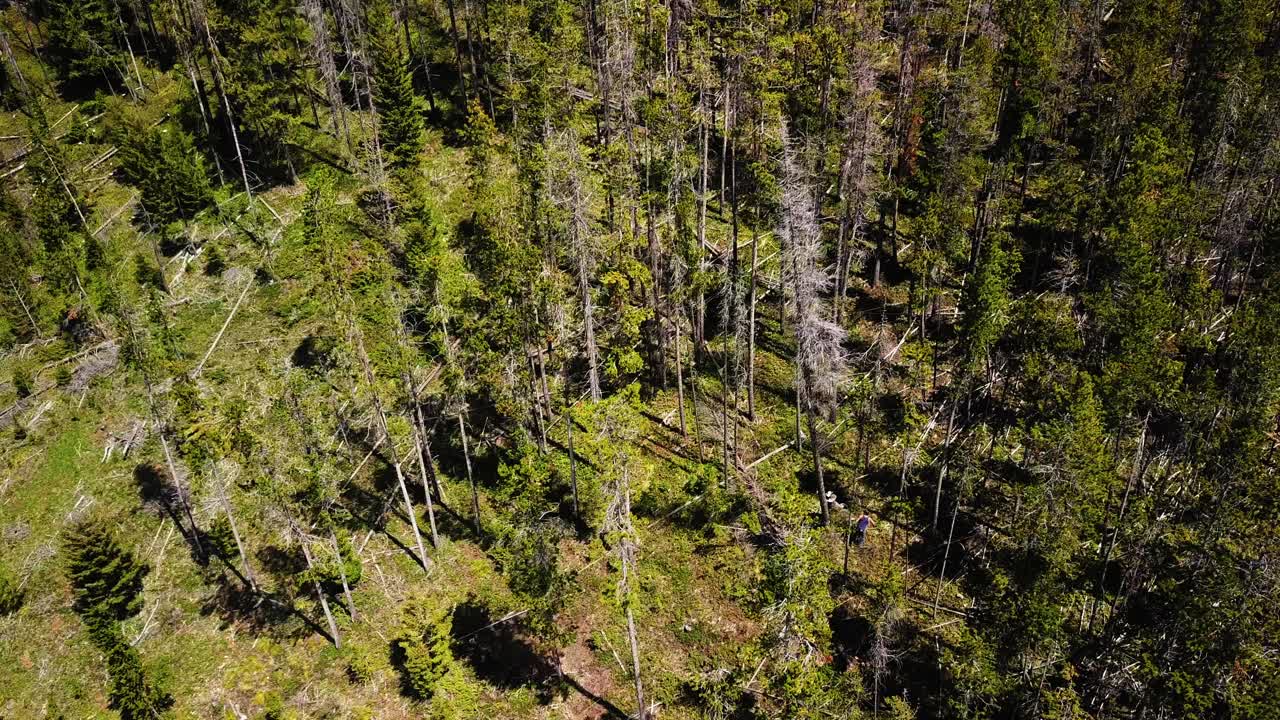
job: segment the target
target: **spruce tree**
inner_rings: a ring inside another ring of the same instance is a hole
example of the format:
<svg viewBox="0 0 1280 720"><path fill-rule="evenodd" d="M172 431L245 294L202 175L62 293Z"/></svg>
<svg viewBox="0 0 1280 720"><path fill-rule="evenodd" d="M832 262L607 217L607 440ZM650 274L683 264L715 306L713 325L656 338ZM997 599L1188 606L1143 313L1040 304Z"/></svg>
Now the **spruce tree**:
<svg viewBox="0 0 1280 720"><path fill-rule="evenodd" d="M1020 261L1020 255L1011 247L1012 239L1005 232L993 232L983 248L976 270L965 287L961 302L962 316L959 325L960 341L967 369L975 373L985 362L1009 319L1010 293L1012 280Z"/></svg>
<svg viewBox="0 0 1280 720"><path fill-rule="evenodd" d="M148 679L138 651L127 643L117 632L107 652L108 669L110 678L109 697L110 706L120 713L121 720L149 720L158 717L172 702L172 698L158 688Z"/></svg>
<svg viewBox="0 0 1280 720"><path fill-rule="evenodd" d="M8 615L17 612L24 600L23 592L5 568L0 567L0 616Z"/></svg>
<svg viewBox="0 0 1280 720"><path fill-rule="evenodd" d="M33 190L29 210L31 223L42 251L42 265L46 277L59 297L65 298L78 292L82 284L80 279L85 260L85 218L90 208L68 177L67 166L60 145L49 137L49 131L42 118L31 123L32 147L26 169Z"/></svg>
<svg viewBox="0 0 1280 720"><path fill-rule="evenodd" d="M434 694L439 682L449 671L454 661L450 643L452 623L451 617L447 611L432 611L418 603L412 603L406 614L406 627L393 644L407 686L415 697L424 700L430 699Z"/></svg>
<svg viewBox="0 0 1280 720"><path fill-rule="evenodd" d="M150 568L137 561L133 553L121 546L103 520L91 517L78 523L68 530L63 540L67 572L72 585L76 611L87 619L119 621L138 613L142 604L141 592L143 581Z"/></svg>
<svg viewBox="0 0 1280 720"><path fill-rule="evenodd" d="M370 7L371 37L374 65L374 100L378 116L379 140L391 169L403 169L413 166L424 146L424 128L422 103L414 91L408 56L403 39L395 26L392 11L385 3L379 2Z"/></svg>
<svg viewBox="0 0 1280 720"><path fill-rule="evenodd" d="M51 62L65 81L76 84L98 85L104 83L109 87L120 81L128 59L120 49L118 42L118 25L114 8L109 0L48 0L42 5L46 22L45 33L49 39L45 49Z"/></svg>
<svg viewBox="0 0 1280 720"><path fill-rule="evenodd" d="M141 203L151 219L160 224L191 218L212 202L212 192L203 158L190 135L175 125L148 128L142 123L125 121L117 139L119 149L117 166L120 178L141 190Z"/></svg>

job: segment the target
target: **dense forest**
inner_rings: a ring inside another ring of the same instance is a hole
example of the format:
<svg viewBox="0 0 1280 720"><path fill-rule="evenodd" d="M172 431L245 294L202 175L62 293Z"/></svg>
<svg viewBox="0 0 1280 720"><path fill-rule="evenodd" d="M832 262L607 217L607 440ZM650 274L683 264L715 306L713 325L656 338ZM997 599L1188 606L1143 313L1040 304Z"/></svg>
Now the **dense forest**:
<svg viewBox="0 0 1280 720"><path fill-rule="evenodd" d="M32 0L0 3L0 718L246 719L357 718L1055 719L1280 718L1280 251L1280 5L1270 0Z"/></svg>

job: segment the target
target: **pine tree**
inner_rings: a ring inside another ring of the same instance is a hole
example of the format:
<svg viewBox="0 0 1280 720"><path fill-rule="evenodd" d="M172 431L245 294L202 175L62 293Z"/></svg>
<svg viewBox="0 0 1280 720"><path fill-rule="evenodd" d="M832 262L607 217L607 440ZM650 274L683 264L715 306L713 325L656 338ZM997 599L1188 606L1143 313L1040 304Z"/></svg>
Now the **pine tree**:
<svg viewBox="0 0 1280 720"><path fill-rule="evenodd" d="M5 345L13 341L37 337L43 333L35 295L39 290L39 285L31 283L30 270L33 260L30 248L21 236L4 226L0 230L0 345Z"/></svg>
<svg viewBox="0 0 1280 720"><path fill-rule="evenodd" d="M202 26L195 28L197 43L204 45L211 56L214 83L223 100L217 114L222 115L230 136L222 140L245 146L258 173L296 181L298 170L294 148L300 144L299 129L304 120L304 97L313 123L319 115L301 69L306 67L299 38L305 36L305 21L295 2L287 0L205 0L209 11Z"/></svg>
<svg viewBox="0 0 1280 720"><path fill-rule="evenodd" d="M1009 320L1011 284L1021 256L1011 247L1012 239L1005 233L993 232L986 242L976 269L965 288L961 302L962 316L959 326L964 361L969 372L981 371L991 352Z"/></svg>
<svg viewBox="0 0 1280 720"><path fill-rule="evenodd" d="M67 164L59 144L50 138L48 129L41 118L31 123L33 147L26 168L32 188L32 199L29 209L30 219L42 252L42 264L46 275L63 304L70 304L76 294L82 292L86 242L85 218L90 209L79 191L68 178Z"/></svg>
<svg viewBox="0 0 1280 720"><path fill-rule="evenodd" d="M141 190L141 204L151 219L161 225L181 219L188 220L212 202L212 192L203 156L197 149L191 136L172 123L151 129L138 120L122 120L118 125L118 171L122 180Z"/></svg>
<svg viewBox="0 0 1280 720"><path fill-rule="evenodd" d="M91 641L106 654L110 685L108 694L111 707L119 712L122 720L144 720L155 718L173 702L147 678L139 653L122 637L119 622L137 613L142 605L142 582L149 569L137 561L131 552L120 545L103 519L90 517L69 528L63 540L67 571L75 599L75 608L87 628Z"/></svg>
<svg viewBox="0 0 1280 720"><path fill-rule="evenodd" d="M798 399L802 399L809 429L821 518L824 525L830 520L821 456L821 440L818 436L816 415L835 407L839 387L844 379L846 360L842 344L846 332L831 320L823 299L831 283L830 271L822 264L822 246L818 219L812 202L813 192L789 139L784 125L782 135L783 150L783 211L779 234L784 240L792 281L796 311L796 391Z"/></svg>

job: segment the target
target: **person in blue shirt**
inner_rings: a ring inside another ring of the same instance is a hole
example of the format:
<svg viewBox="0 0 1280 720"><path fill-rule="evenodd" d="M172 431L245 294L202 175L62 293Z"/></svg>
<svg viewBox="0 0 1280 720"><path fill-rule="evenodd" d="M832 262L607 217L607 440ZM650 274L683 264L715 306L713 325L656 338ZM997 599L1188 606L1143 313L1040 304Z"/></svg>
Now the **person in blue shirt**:
<svg viewBox="0 0 1280 720"><path fill-rule="evenodd" d="M874 524L874 519L864 511L856 522L855 541L856 545L860 547L864 546L869 528Z"/></svg>

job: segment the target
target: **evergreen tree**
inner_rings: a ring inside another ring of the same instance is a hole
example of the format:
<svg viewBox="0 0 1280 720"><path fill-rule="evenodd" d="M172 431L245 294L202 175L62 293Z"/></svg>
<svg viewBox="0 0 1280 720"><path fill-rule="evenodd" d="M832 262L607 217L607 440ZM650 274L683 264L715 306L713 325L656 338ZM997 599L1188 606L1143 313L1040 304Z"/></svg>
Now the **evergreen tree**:
<svg viewBox="0 0 1280 720"><path fill-rule="evenodd" d="M405 612L404 628L392 645L407 686L414 696L421 700L429 700L434 694L439 683L450 670L453 664L450 633L452 625L451 615L446 611L433 611L420 601L409 605Z"/></svg>
<svg viewBox="0 0 1280 720"><path fill-rule="evenodd" d="M22 606L24 599L24 593L6 569L0 566L0 617L17 612Z"/></svg>
<svg viewBox="0 0 1280 720"><path fill-rule="evenodd" d="M224 147L236 141L252 152L248 162L253 163L255 173L269 180L287 179L296 181L299 172L295 148L300 145L298 130L308 114L313 123L318 113L302 70L306 67L299 38L305 37L305 21L291 0L201 0L208 11L204 21L207 28L197 25L195 43L212 54L213 82L223 100L215 111L227 132L220 138Z"/></svg>
<svg viewBox="0 0 1280 720"><path fill-rule="evenodd" d="M963 314L959 329L965 365L970 372L976 372L988 365L990 355L1009 320L1012 280L1018 268L1020 257L1007 233L994 232L987 239L976 269L965 288L961 304Z"/></svg>
<svg viewBox="0 0 1280 720"><path fill-rule="evenodd" d="M189 220L212 202L212 191L203 158L190 135L172 123L151 128L138 120L123 119L117 123L116 137L120 147L117 166L121 179L141 190L142 205L153 221L161 225L178 220Z"/></svg>
<svg viewBox="0 0 1280 720"><path fill-rule="evenodd" d="M409 57L403 37L396 27L392 9L384 2L376 2L369 8L370 30L374 68L374 101L378 116L379 141L389 166L398 170L416 166L425 141L422 102L414 90Z"/></svg>
<svg viewBox="0 0 1280 720"><path fill-rule="evenodd" d="M29 209L30 219L40 246L42 265L62 308L78 299L77 294L82 292L86 243L85 218L91 208L69 178L68 166L59 144L51 139L42 119L31 122L33 148L26 169L32 186L32 199Z"/></svg>
<svg viewBox="0 0 1280 720"><path fill-rule="evenodd" d="M120 28L113 0L47 0L41 4L46 23L45 32L49 39L46 49L51 62L64 80L70 83L92 86L106 85L114 91L125 76L128 58L119 46Z"/></svg>
<svg viewBox="0 0 1280 720"><path fill-rule="evenodd" d="M153 684L147 676L138 651L124 640L117 632L106 652L110 684L108 696L111 707L120 713L121 720L151 720L161 716L173 701L171 697Z"/></svg>
<svg viewBox="0 0 1280 720"><path fill-rule="evenodd" d="M138 613L142 604L141 592L143 581L150 568L136 560L132 552L121 546L105 521L99 518L88 518L69 528L63 539L67 573L72 585L76 611L93 622L107 622L112 624Z"/></svg>

